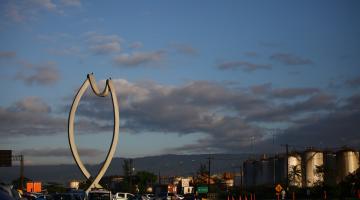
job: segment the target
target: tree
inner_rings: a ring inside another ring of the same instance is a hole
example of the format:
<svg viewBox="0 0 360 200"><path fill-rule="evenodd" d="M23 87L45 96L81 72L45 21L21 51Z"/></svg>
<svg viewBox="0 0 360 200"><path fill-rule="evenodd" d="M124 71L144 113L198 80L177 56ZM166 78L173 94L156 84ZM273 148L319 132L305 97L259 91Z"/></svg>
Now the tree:
<svg viewBox="0 0 360 200"><path fill-rule="evenodd" d="M300 165L291 165L288 174L290 185L297 186L297 187L301 186L301 180L302 176L301 167Z"/></svg>
<svg viewBox="0 0 360 200"><path fill-rule="evenodd" d="M154 183L156 182L157 178L158 177L154 174L150 172L144 171L140 171L136 173L137 181L137 182L140 194L141 193L145 193L148 186L150 186Z"/></svg>
<svg viewBox="0 0 360 200"><path fill-rule="evenodd" d="M197 172L197 176L196 183L199 184L207 184L208 180L208 171L206 167L206 164L203 164L201 163L199 168Z"/></svg>

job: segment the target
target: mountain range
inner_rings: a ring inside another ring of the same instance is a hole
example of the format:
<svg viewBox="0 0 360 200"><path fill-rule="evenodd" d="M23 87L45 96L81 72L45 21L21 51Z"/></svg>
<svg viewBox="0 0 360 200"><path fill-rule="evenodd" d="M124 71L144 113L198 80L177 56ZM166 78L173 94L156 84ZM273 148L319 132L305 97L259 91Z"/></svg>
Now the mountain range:
<svg viewBox="0 0 360 200"><path fill-rule="evenodd" d="M194 176L199 169L201 164L206 166L208 169L209 158L209 154L183 155L172 155L166 155L152 156L137 158L132 158L133 162L134 174L138 171L148 171L160 176ZM24 171L25 177L35 181L50 182L56 182L65 184L71 180L83 180L85 179L78 168L75 163L73 164L49 165L35 165L25 166ZM239 172L243 161L247 159L252 155L249 154L212 154L210 157L211 174L227 172ZM10 183L13 180L19 177L19 166L14 166L12 167L0 168L0 182ZM113 158L113 159L105 175L105 176L116 175L123 175L123 166L124 160L129 158ZM102 163L91 165L86 165L86 167L93 176L96 175Z"/></svg>

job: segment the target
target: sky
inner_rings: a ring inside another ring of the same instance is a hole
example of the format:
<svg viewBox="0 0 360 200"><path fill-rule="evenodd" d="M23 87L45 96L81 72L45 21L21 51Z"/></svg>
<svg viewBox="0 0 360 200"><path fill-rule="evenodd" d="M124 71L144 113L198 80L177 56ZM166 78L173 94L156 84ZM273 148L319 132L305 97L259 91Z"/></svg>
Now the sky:
<svg viewBox="0 0 360 200"><path fill-rule="evenodd" d="M120 135L116 157L137 157L167 154L260 153L276 153L285 151L282 144L289 144L292 149L303 149L308 147L337 149L344 146L360 149L360 19L360 1L229 1L188 1L112 1L48 0L9 1L3 0L0 6L0 87L2 93L0 100L0 149L12 149L14 154L24 154L26 163L32 165L73 163L67 137L67 120L73 98L88 74L93 72L100 89L104 87L105 80L111 77L116 89L120 108ZM89 90L82 99L76 115L75 140L84 163L97 163L103 161L111 141L113 121L110 97L99 98Z"/></svg>

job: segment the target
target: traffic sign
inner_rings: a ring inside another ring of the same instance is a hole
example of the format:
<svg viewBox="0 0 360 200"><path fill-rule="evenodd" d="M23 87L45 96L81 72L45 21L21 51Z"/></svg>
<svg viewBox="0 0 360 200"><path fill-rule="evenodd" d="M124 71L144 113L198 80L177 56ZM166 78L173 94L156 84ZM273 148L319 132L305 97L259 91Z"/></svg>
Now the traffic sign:
<svg viewBox="0 0 360 200"><path fill-rule="evenodd" d="M208 193L208 187L204 186L199 186L197 189L197 191L199 194L204 193Z"/></svg>
<svg viewBox="0 0 360 200"><path fill-rule="evenodd" d="M283 188L282 187L280 184L277 184L275 188L276 192L278 192L278 193L282 191Z"/></svg>

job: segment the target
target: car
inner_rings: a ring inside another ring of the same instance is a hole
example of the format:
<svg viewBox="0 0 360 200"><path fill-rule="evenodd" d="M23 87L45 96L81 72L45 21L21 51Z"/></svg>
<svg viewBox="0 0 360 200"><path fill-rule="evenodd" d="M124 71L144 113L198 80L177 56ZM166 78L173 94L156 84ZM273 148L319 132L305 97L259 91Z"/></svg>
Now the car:
<svg viewBox="0 0 360 200"><path fill-rule="evenodd" d="M40 195L36 197L35 200L53 200L53 197L50 195Z"/></svg>
<svg viewBox="0 0 360 200"><path fill-rule="evenodd" d="M76 199L73 194L69 193L57 193L52 195L53 200L76 200Z"/></svg>
<svg viewBox="0 0 360 200"><path fill-rule="evenodd" d="M155 200L155 194L149 193L150 194L145 194L143 195L143 199L148 200Z"/></svg>
<svg viewBox="0 0 360 200"><path fill-rule="evenodd" d="M88 200L113 200L111 192L106 190L93 190L88 193Z"/></svg>
<svg viewBox="0 0 360 200"><path fill-rule="evenodd" d="M114 195L113 200L124 200L133 199L135 196L133 194L129 193L118 192Z"/></svg>
<svg viewBox="0 0 360 200"><path fill-rule="evenodd" d="M8 198L17 200L21 199L25 199L26 198L22 198L18 191L14 189L12 185L10 185L0 184L1 200L4 199L8 199Z"/></svg>

